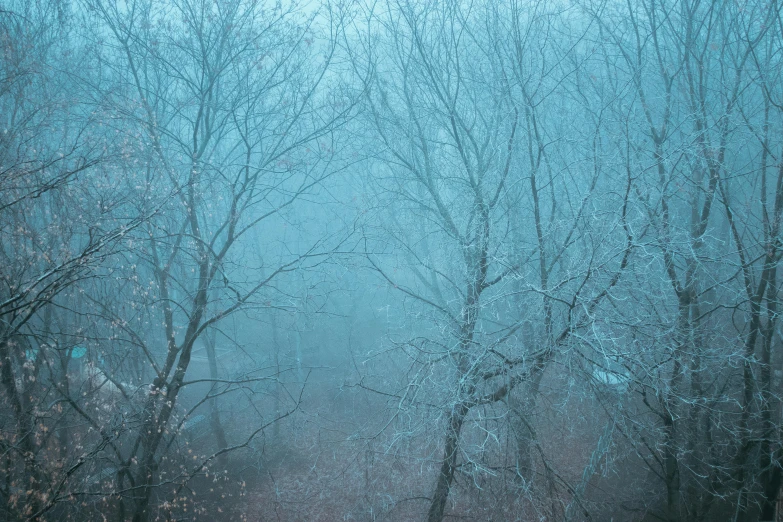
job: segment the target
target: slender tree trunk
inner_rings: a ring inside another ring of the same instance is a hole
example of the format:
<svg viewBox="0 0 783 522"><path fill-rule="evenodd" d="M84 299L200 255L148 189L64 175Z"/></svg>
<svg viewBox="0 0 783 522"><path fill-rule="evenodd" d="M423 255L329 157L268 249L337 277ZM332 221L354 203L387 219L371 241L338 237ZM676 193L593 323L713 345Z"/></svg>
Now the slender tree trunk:
<svg viewBox="0 0 783 522"><path fill-rule="evenodd" d="M671 379L663 403L664 445L663 467L666 490L667 504L666 514L668 522L679 522L682 504L680 465L678 457L678 449L680 442L676 421L677 417L677 394L681 392L681 387L684 369L682 364L683 348L686 343L690 333L689 328L690 299L687 290L678 296L679 302L678 332L680 337L676 341Z"/></svg>
<svg viewBox="0 0 783 522"><path fill-rule="evenodd" d="M226 436L220 418L219 397L215 397L210 400L210 420L213 433L219 449L228 447ZM204 336L207 355L210 373L210 378L214 380L218 379L218 372L216 350L216 332L213 330ZM218 463L225 468L226 460L225 454L221 454L218 458Z"/></svg>
<svg viewBox="0 0 783 522"><path fill-rule="evenodd" d="M667 501L667 522L679 522L680 518L679 514L681 501L680 496L680 482L679 465L677 460L676 443L676 431L674 425L674 418L666 412L664 422L665 443L664 456L664 469L666 485Z"/></svg>
<svg viewBox="0 0 783 522"><path fill-rule="evenodd" d="M70 436L66 413L64 412L60 420L57 429L57 437L59 448L59 455L63 462L67 460L70 447ZM68 367L69 359L62 355L59 357L60 367L60 375L56 377L60 380L59 385L64 395L70 398L70 390L68 372Z"/></svg>
<svg viewBox="0 0 783 522"><path fill-rule="evenodd" d="M775 514L775 506L781 481L780 464L780 455L773 456L773 444L777 437L776 423L772 412L776 410L777 402L772 390L772 346L777 316L777 285L776 270L772 269L770 273L769 292L767 298L767 319L763 332L763 338L761 363L761 382L762 394L761 415L763 435L761 445L760 459L761 483L763 490L760 521L773 520Z"/></svg>
<svg viewBox="0 0 783 522"><path fill-rule="evenodd" d="M281 402L282 386L280 379L281 374L280 357L280 349L281 349L276 315L272 313L271 318L272 335L276 376L274 393L275 409L275 416L277 417L281 414L282 406ZM280 440L281 422L275 422L273 425L273 435L275 440Z"/></svg>

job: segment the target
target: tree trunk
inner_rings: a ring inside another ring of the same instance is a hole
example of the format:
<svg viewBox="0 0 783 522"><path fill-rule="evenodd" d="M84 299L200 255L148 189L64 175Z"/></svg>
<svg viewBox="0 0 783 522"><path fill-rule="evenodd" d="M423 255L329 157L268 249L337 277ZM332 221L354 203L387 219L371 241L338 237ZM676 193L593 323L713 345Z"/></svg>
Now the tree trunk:
<svg viewBox="0 0 783 522"><path fill-rule="evenodd" d="M136 506L132 522L148 522L149 518L149 511L148 509L153 487L153 481L155 465L154 464L154 459L145 458L140 471L141 483L141 492L136 501Z"/></svg>
<svg viewBox="0 0 783 522"><path fill-rule="evenodd" d="M221 422L220 415L218 397L215 397L210 400L210 421L214 436L217 443L217 449L223 449L228 447L226 436ZM218 379L218 373L215 340L216 342L216 332L213 330L204 336L207 355L210 373L210 378L214 380ZM218 462L221 467L225 468L226 462L225 452L218 457Z"/></svg>
<svg viewBox="0 0 783 522"><path fill-rule="evenodd" d="M458 457L459 439L462 426L469 409L463 402L454 406L449 415L447 431L445 441L443 460L435 491L427 517L427 522L442 522L446 504L456 469Z"/></svg>
<svg viewBox="0 0 783 522"><path fill-rule="evenodd" d="M761 507L760 521L771 521L776 520L775 517L776 506L778 498L778 494L781 487L782 478L781 473L781 468L777 464L771 471L767 480L764 486L764 496L762 500ZM779 451L776 456L779 464L783 454Z"/></svg>
<svg viewBox="0 0 783 522"><path fill-rule="evenodd" d="M533 475L533 449L536 437L535 430L531 421L530 417L534 409L539 390L540 383L543 375L543 367L535 370L528 385L509 394L508 403L512 413L512 427L516 441L516 479L525 486L531 484Z"/></svg>
<svg viewBox="0 0 783 522"><path fill-rule="evenodd" d="M280 416L282 411L282 385L280 380L281 376L280 355L281 345L280 345L276 314L271 314L271 323L276 377L274 388L275 416ZM275 422L273 425L273 436L275 441L280 441L280 430L281 422Z"/></svg>
<svg viewBox="0 0 783 522"><path fill-rule="evenodd" d="M680 518L679 514L681 502L680 495L680 483L679 464L677 460L676 441L674 422L673 417L667 412L664 422L665 434L664 465L667 499L667 522L679 522Z"/></svg>

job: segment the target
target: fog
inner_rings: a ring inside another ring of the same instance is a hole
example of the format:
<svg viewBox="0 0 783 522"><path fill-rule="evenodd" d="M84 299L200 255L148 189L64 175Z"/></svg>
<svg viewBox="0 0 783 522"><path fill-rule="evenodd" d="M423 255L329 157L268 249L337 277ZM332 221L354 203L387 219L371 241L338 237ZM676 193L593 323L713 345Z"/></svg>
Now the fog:
<svg viewBox="0 0 783 522"><path fill-rule="evenodd" d="M783 212L783 11L776 1L592 0L266 2L259 0L3 0L0 11L0 520L143 521L189 520L374 521L777 521L783 470L783 355L778 298Z"/></svg>

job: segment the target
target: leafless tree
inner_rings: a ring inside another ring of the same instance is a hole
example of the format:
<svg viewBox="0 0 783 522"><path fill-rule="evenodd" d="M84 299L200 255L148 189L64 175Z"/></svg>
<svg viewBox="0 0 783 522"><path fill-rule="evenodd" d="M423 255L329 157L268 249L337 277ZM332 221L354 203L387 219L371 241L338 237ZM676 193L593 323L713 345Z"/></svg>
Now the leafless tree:
<svg viewBox="0 0 783 522"><path fill-rule="evenodd" d="M320 185L331 172L332 133L351 111L351 104L327 89L334 48L335 32L339 30L339 13L322 10L302 19L293 5L278 5L270 9L258 2L185 2L178 3L136 2L123 6L99 2L90 3L97 21L110 33L117 52L107 57L115 71L117 99L126 122L138 128L146 145L142 151L147 187L168 187L179 195L160 220L151 221L137 262L146 269L137 284L152 292L157 319L164 329L156 336L134 333L136 348L143 351L153 379L144 398L140 424L120 464L119 486L133 501L131 509L133 520L147 520L158 468L174 418L178 395L195 381L186 379L197 340L206 338L210 366L216 365L206 332L235 311L276 299L274 282L282 275L318 263L337 246L332 237L319 238L298 249L289 247L278 265L246 265L241 240L254 228L279 226L294 203ZM217 383L214 370L208 378ZM325 27L314 21L327 19Z"/></svg>
<svg viewBox="0 0 783 522"><path fill-rule="evenodd" d="M582 230L596 219L591 210L593 192L602 176L597 149L583 157L555 152L566 140L557 124L546 119L559 109L551 100L566 71L568 44L560 48L545 39L550 27L543 3L528 13L515 3L509 10L485 4L467 6L418 5L391 2L373 6L367 18L370 30L356 61L360 76L366 77L367 111L382 162L374 166L377 196L393 213L383 241L368 232L368 260L376 273L399 291L413 317L427 318L415 337L396 340L411 362L402 387L390 392L399 408L435 409L436 421L443 431L438 473L427 520L442 521L454 478L463 472L479 482L491 442L510 434L495 432L486 408L532 408L537 387L548 363L564 353L574 334L588 325L602 300L617 283L632 251L630 233L624 225L625 211L613 214L611 226L596 232L621 239L605 250L596 237L585 237ZM512 455L511 473L529 482L535 437L528 411L515 411L519 455ZM545 466L551 494L560 487L571 496L573 488ZM629 194L627 181L617 203L624 209ZM591 175L582 176L575 165L590 167ZM511 392L525 385L520 399ZM480 441L472 445L461 442L466 437ZM570 201L561 204L561 190Z"/></svg>

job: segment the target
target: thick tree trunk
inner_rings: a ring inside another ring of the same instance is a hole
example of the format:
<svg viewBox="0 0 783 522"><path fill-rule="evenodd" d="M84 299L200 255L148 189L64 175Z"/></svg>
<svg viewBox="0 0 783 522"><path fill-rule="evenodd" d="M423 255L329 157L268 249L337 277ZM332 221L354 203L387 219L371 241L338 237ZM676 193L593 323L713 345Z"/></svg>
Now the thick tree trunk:
<svg viewBox="0 0 783 522"><path fill-rule="evenodd" d="M149 522L150 519L149 506L153 491L155 487L154 478L157 468L154 452L150 454L147 450L146 455L143 457L139 472L140 480L136 481L140 484L140 492L136 498L136 503L132 522Z"/></svg>
<svg viewBox="0 0 783 522"><path fill-rule="evenodd" d="M36 458L38 451L33 433L35 421L32 415L32 409L25 399L25 394L18 391L12 368L11 342L9 338L0 339L0 381L3 386L3 401L11 406L16 420L16 433L18 437L16 448L22 457L24 464L24 482L20 485L31 494L25 496L23 509L28 513L38 513L41 504L39 492L43 482L39 467Z"/></svg>
<svg viewBox="0 0 783 522"><path fill-rule="evenodd" d="M427 522L442 522L446 504L457 466L460 433L463 423L469 409L463 402L454 406L449 416L444 448L444 454L440 472L428 514Z"/></svg>
<svg viewBox="0 0 783 522"><path fill-rule="evenodd" d="M775 466L771 471L764 486L764 496L762 500L761 507L760 521L771 521L775 520L777 500L782 481L781 470L779 466ZM783 455L777 455L778 458L783 457Z"/></svg>
<svg viewBox="0 0 783 522"><path fill-rule="evenodd" d="M511 423L516 441L516 478L524 486L531 484L533 475L533 449L536 438L535 430L530 417L534 410L543 372L543 368L535 370L529 383L512 393L508 397L508 403L512 413Z"/></svg>

